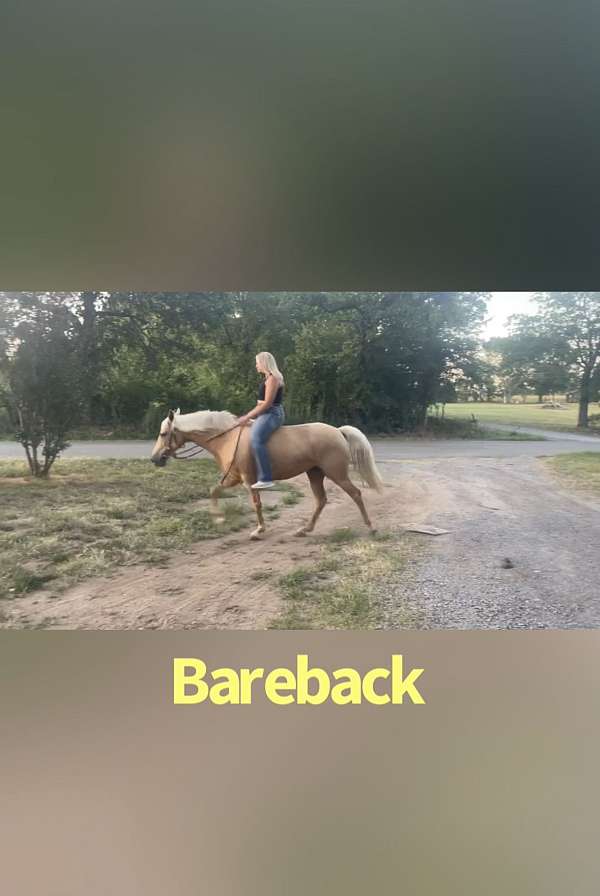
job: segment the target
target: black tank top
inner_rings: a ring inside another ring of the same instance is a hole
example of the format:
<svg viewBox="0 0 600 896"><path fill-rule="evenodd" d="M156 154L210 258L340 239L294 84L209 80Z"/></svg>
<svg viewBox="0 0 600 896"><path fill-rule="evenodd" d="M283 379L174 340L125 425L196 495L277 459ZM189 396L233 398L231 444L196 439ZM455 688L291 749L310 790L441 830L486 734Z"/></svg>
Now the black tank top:
<svg viewBox="0 0 600 896"><path fill-rule="evenodd" d="M274 405L279 405L282 403L283 393L283 383L278 389L273 402ZM265 399L265 394L266 382L264 381L259 385L258 398L259 400L264 401Z"/></svg>

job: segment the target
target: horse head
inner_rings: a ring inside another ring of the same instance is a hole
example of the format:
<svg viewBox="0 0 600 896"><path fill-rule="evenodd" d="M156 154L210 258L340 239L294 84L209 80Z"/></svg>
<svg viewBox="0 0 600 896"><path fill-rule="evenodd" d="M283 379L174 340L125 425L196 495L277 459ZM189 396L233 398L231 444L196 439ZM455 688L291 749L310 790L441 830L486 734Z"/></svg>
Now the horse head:
<svg viewBox="0 0 600 896"><path fill-rule="evenodd" d="M168 459L173 456L178 449L182 447L186 440L186 436L177 430L176 425L175 417L181 413L179 409L176 411L170 410L168 416L162 421L158 438L154 446L151 458L152 462L157 466L162 467L166 465Z"/></svg>

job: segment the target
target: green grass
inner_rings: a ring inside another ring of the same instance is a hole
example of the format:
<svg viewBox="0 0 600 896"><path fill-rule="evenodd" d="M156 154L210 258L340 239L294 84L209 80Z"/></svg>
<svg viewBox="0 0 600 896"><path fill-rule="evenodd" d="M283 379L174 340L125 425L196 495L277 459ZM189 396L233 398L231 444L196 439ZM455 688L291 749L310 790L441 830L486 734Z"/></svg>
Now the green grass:
<svg viewBox="0 0 600 896"><path fill-rule="evenodd" d="M546 459L546 464L563 480L566 485L585 492L595 497L600 496L600 453L594 452L568 454Z"/></svg>
<svg viewBox="0 0 600 896"><path fill-rule="evenodd" d="M547 441L546 437L542 435L532 435L516 431L510 431L490 428L483 429L479 428L479 438L483 440L504 441Z"/></svg>
<svg viewBox="0 0 600 896"><path fill-rule="evenodd" d="M310 566L300 566L278 580L284 599L284 610L281 617L270 627L280 629L345 629L354 630L378 628L379 618L377 595L383 584L391 577L397 577L416 548L415 542L408 536L397 537L389 535L361 536L349 529L339 529L322 539L323 549L320 561ZM406 627L412 627L416 620L406 612Z"/></svg>
<svg viewBox="0 0 600 896"><path fill-rule="evenodd" d="M480 423L498 423L519 426L529 426L561 431L571 431L576 429L577 423L578 406L574 403L565 405L563 409L544 409L541 405L532 403L514 405L483 402L479 403L465 403L445 404L445 417L451 420L470 419L472 414ZM593 404L590 408L590 415L597 413L597 406Z"/></svg>
<svg viewBox="0 0 600 896"><path fill-rule="evenodd" d="M282 503L287 506L292 506L298 503L302 497L302 492L294 485L288 482L278 481L270 491L271 494L280 494L282 499Z"/></svg>
<svg viewBox="0 0 600 896"><path fill-rule="evenodd" d="M435 416L429 416L427 429L421 434L429 437L440 438L467 439L513 441L535 441L544 440L544 436L535 436L498 429L481 428L478 423L466 418L452 417L439 418Z"/></svg>
<svg viewBox="0 0 600 896"><path fill-rule="evenodd" d="M300 491L294 487L286 484L281 483L276 486L276 490L283 490L284 492L282 499L282 503L286 506L292 506L298 503L301 499L302 495Z"/></svg>
<svg viewBox="0 0 600 896"><path fill-rule="evenodd" d="M414 443L415 439L440 440L453 439L476 440L527 441L537 441L544 440L544 436L530 435L499 429L493 429L481 428L477 422L473 422L469 417L440 417L433 410L428 417L427 426L413 431L390 432L373 434L378 438L384 439L391 438L395 440L399 439L408 443Z"/></svg>
<svg viewBox="0 0 600 896"><path fill-rule="evenodd" d="M55 593L83 578L108 573L121 566L138 562L164 563L172 552L200 541L238 530L249 522L245 517L252 512L246 494L240 490L230 491L220 505L226 521L222 524L215 523L205 501L211 488L218 480L218 472L212 460L199 460L191 464L171 464L157 471L147 460L61 460L56 463L49 481L30 480L24 462L0 460L0 598L9 598L40 589Z"/></svg>

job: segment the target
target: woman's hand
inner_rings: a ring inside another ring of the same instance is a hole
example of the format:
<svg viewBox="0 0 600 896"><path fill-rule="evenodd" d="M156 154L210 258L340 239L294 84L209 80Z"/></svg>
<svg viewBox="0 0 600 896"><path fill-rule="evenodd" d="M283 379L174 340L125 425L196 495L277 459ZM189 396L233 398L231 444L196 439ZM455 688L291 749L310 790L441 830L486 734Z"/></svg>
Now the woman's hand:
<svg viewBox="0 0 600 896"><path fill-rule="evenodd" d="M252 418L250 416L246 414L239 418L238 419L238 425L243 427L244 426L248 425Z"/></svg>

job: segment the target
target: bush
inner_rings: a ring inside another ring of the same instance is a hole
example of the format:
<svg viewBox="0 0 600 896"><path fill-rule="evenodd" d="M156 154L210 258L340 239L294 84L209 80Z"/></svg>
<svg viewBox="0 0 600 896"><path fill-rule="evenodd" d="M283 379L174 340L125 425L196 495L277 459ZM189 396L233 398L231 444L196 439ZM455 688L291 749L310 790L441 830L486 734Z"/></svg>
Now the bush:
<svg viewBox="0 0 600 896"><path fill-rule="evenodd" d="M427 426L420 434L426 436L457 438L475 438L480 434L479 425L475 420L469 420L432 416L428 416L427 421Z"/></svg>
<svg viewBox="0 0 600 896"><path fill-rule="evenodd" d="M19 333L20 343L9 363L5 400L17 439L24 448L32 476L46 477L57 457L68 446L67 435L80 419L82 398L81 393L82 373L77 353L68 335L63 317L58 313L47 318L41 314L26 328Z"/></svg>
<svg viewBox="0 0 600 896"><path fill-rule="evenodd" d="M6 436L14 434L14 427L12 426L10 418L8 412L5 407L0 407L0 436Z"/></svg>
<svg viewBox="0 0 600 896"><path fill-rule="evenodd" d="M157 437L160 429L161 424L167 415L168 410L162 402L157 402L153 401L148 406L144 415L143 422L143 429L146 436L150 438Z"/></svg>

